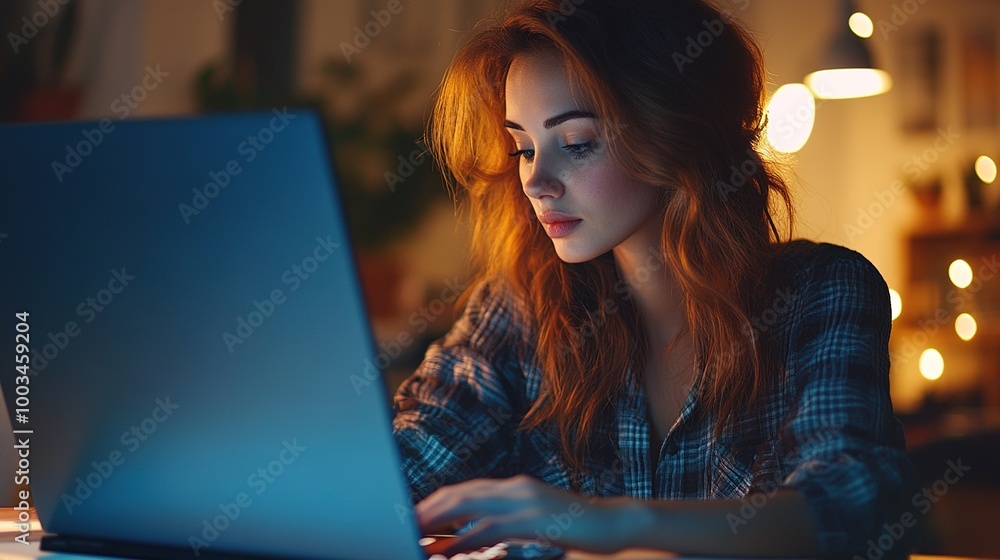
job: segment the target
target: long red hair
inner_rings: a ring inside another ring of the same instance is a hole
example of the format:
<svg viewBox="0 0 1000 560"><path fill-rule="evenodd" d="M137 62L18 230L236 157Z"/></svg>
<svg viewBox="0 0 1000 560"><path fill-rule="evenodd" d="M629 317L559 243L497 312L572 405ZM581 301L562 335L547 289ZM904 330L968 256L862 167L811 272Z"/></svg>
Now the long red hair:
<svg viewBox="0 0 1000 560"><path fill-rule="evenodd" d="M588 0L578 3L561 0L533 0L515 5L499 21L488 22L459 50L441 84L428 131L428 141L437 163L450 174L449 184L471 218L473 255L479 280L496 282L520 302L543 376L540 396L522 421L521 428L554 427L570 468L581 472L594 428L608 414L630 371L642 373L649 353L640 317L610 253L584 263L567 264L557 256L520 186L514 142L504 128L506 75L512 60L522 52L554 48L586 93L588 108L598 116L611 156L638 181L663 187L662 259L684 292L686 331L708 376L699 394L705 409L717 415L719 428L752 409L777 376L750 321L762 307L765 266L784 230L790 234L791 206L788 189L773 163L762 157L756 147L763 127L764 71L760 49L730 15L701 0Z"/></svg>

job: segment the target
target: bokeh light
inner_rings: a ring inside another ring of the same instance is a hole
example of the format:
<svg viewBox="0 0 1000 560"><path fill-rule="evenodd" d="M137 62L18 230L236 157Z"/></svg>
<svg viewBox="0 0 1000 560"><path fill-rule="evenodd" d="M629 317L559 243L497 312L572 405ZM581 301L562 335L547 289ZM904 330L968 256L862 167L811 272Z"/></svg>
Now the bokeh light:
<svg viewBox="0 0 1000 560"><path fill-rule="evenodd" d="M891 312L892 320L896 319L900 316L902 307L902 303L900 294L894 289L889 289Z"/></svg>
<svg viewBox="0 0 1000 560"><path fill-rule="evenodd" d="M933 348L928 348L923 351L919 359L919 369L922 376L929 380L935 380L941 377L943 373L944 365L943 357L939 351Z"/></svg>
<svg viewBox="0 0 1000 560"><path fill-rule="evenodd" d="M948 270L949 277L953 284L960 288L965 288L971 284L973 277L973 272L970 265L964 259L957 259L951 263Z"/></svg>
<svg viewBox="0 0 1000 560"><path fill-rule="evenodd" d="M977 323L973 316L967 313L962 313L955 319L955 330L957 335L964 341L970 341L975 335L978 328Z"/></svg>
<svg viewBox="0 0 1000 560"><path fill-rule="evenodd" d="M979 179L986 184L991 184L996 180L997 174L997 166L994 160L988 156L982 155L975 160L975 171Z"/></svg>
<svg viewBox="0 0 1000 560"><path fill-rule="evenodd" d="M851 30L860 37L865 38L871 37L874 31L874 23L868 15L862 12L856 12L849 17L849 25Z"/></svg>
<svg viewBox="0 0 1000 560"><path fill-rule="evenodd" d="M799 151L806 143L811 135L815 118L815 100L810 90L803 84L797 83L783 85L775 91L767 105L767 124L765 132L765 137L770 145L776 150L783 153L793 153Z"/></svg>

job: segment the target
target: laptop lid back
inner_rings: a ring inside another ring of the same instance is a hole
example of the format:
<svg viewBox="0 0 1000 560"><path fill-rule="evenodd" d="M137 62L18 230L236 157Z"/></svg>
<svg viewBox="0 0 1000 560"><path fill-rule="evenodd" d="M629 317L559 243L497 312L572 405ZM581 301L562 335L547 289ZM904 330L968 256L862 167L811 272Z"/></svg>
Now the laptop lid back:
<svg viewBox="0 0 1000 560"><path fill-rule="evenodd" d="M59 534L187 548L201 553L222 551L308 558L423 558L390 424L390 412L381 379L371 365L375 352L318 116L309 111L274 112L206 117L0 126L0 199L1 356L15 356L16 313L28 313L31 365L28 419L14 428L30 429L31 491L45 530ZM16 408L13 374L1 376L9 408Z"/></svg>

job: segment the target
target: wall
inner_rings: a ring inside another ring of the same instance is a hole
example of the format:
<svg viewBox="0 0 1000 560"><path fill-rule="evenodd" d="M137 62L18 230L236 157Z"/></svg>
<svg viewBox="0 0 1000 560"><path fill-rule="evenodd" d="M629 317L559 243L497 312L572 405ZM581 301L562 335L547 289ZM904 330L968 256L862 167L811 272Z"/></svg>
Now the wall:
<svg viewBox="0 0 1000 560"><path fill-rule="evenodd" d="M80 4L80 30L72 51L68 71L68 82L82 84L84 91L81 112L81 118L152 116L191 114L194 110L193 85L196 74L207 62L224 60L230 31L225 12L220 16L209 2L197 0L87 0ZM158 70L161 75L154 88L143 88L144 77Z"/></svg>
<svg viewBox="0 0 1000 560"><path fill-rule="evenodd" d="M876 59L898 82L888 94L855 100L818 100L815 127L809 142L794 158L797 192L798 226L800 235L841 244L861 252L875 264L890 286L905 293L907 258L904 245L908 232L931 223L955 224L965 219L965 199L961 179L962 168L982 153L1000 156L1000 129L965 124L961 94L961 38L972 29L987 27L1000 30L1000 2L989 0L936 1L932 0L859 1L859 5L876 23L875 34L867 41ZM754 0L742 14L763 45L773 90L783 83L800 82L832 33L838 8L836 1ZM907 132L903 127L903 105L916 93L900 81L907 34L930 27L940 30L942 48L938 126L925 132ZM915 363L893 363L893 398L898 410L912 409L932 383L920 377ZM941 213L934 217L924 216L908 190L896 195L892 186L927 181L940 174L944 183ZM721 4L739 4L734 0L720 0Z"/></svg>
<svg viewBox="0 0 1000 560"><path fill-rule="evenodd" d="M930 156L939 130L916 134L903 132L900 110L904 96L913 94L897 85L888 94L864 99L818 101L814 134L798 156L795 168L800 180L799 202L800 232L805 235L850 246L869 257L893 287L903 283L905 262L900 248L907 230L914 227L918 212L911 196L899 197L860 234L847 231L846 224L865 226L869 221L860 219L859 208L866 210L877 200L876 193L890 189L894 181L913 179L914 158L927 163L927 176L939 172L945 174L944 220L953 223L961 219L964 205L957 171L974 152L997 152L997 130L968 130L959 117L961 110L958 92L958 38L970 24L991 21L1000 28L1000 4L993 0L963 0L959 2L910 1L906 2L864 1L859 4L876 22L876 32L868 42L876 58L898 79L902 46L899 39L910 28L933 26L942 30L945 48L942 104L940 126L958 139L945 150ZM818 57L833 29L837 7L834 1L757 0L747 11L746 21L754 28L763 45L774 89L777 85L800 81L810 68L808 62ZM909 3L920 7L899 26L892 25L894 5L901 9ZM918 181L929 177L915 176Z"/></svg>

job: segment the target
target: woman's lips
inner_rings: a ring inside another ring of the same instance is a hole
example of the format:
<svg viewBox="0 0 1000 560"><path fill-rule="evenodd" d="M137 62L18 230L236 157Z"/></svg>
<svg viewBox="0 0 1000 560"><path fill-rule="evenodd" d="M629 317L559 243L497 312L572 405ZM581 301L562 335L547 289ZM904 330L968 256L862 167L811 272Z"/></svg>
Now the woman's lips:
<svg viewBox="0 0 1000 560"><path fill-rule="evenodd" d="M556 222L547 224L543 224L547 234L552 238L560 238L566 236L576 228L583 220L577 219L572 221Z"/></svg>
<svg viewBox="0 0 1000 560"><path fill-rule="evenodd" d="M539 215L538 217L548 235L552 238L558 238L566 236L576 228L582 221L581 219L568 215L556 212L549 211Z"/></svg>

